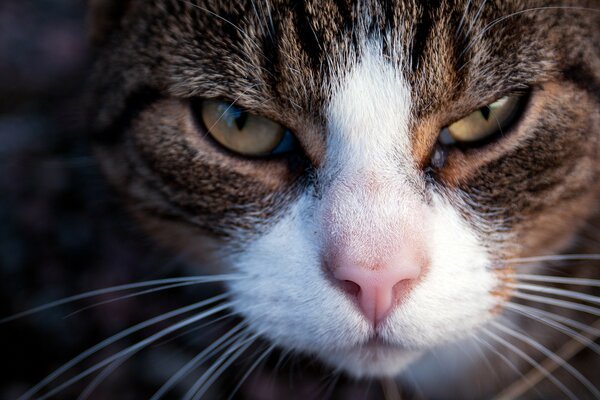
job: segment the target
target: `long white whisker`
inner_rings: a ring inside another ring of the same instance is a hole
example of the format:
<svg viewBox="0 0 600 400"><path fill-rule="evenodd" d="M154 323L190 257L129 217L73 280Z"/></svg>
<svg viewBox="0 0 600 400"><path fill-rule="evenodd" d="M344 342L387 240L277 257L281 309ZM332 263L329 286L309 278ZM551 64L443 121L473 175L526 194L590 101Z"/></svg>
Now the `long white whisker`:
<svg viewBox="0 0 600 400"><path fill-rule="evenodd" d="M93 297L114 292L130 290L139 288L169 284L188 282L193 282L197 284L208 283L222 282L226 281L243 279L245 276L239 275L220 275L197 277L185 277L164 279L141 282L127 284L104 288L91 291L72 296L45 304L0 320L0 324L6 323L12 321L55 307Z"/></svg>
<svg viewBox="0 0 600 400"><path fill-rule="evenodd" d="M253 11L254 15L256 16L257 20L261 22L259 25L259 29L260 29L263 36L267 36L264 25L265 25L265 21L260 16L258 11L254 0L251 0L251 4Z"/></svg>
<svg viewBox="0 0 600 400"><path fill-rule="evenodd" d="M520 349L513 344L507 341L501 337L495 334L488 329L482 328L482 332L489 336L492 339L501 344L508 349L512 351L519 356L542 374L559 388L569 399L573 400L577 400L577 398L572 391L571 391L560 381L555 377L545 368L539 363ZM495 398L502 399L507 397L498 396Z"/></svg>
<svg viewBox="0 0 600 400"><path fill-rule="evenodd" d="M98 363L94 366L87 369L57 387L53 389L43 396L38 399L41 400L49 398L62 391L66 388L86 377L98 370L111 363L115 360L133 353L136 353L161 338L186 326L188 326L209 316L231 307L232 303L226 303L194 316L186 319L171 326L119 352Z"/></svg>
<svg viewBox="0 0 600 400"><path fill-rule="evenodd" d="M574 302L545 297L544 296L532 295L519 292L515 292L511 295L514 297L532 301L556 306L574 310L584 312L593 315L600 316L600 309L595 307L580 304Z"/></svg>
<svg viewBox="0 0 600 400"><path fill-rule="evenodd" d="M535 385L536 382L531 381L529 377L521 372L508 358L499 351L495 349L492 345L483 339L484 338L479 337L478 339L485 346L502 360L514 371L515 371L520 378L517 382L522 386L521 391L519 395L526 393L529 389L533 388L537 392ZM502 392L494 397L492 400L498 400L515 399L519 396L514 396L506 395Z"/></svg>
<svg viewBox="0 0 600 400"><path fill-rule="evenodd" d="M537 315L543 316L551 320L559 322L564 325L572 327L577 329L590 335L600 337L600 330L595 329L585 324L558 314L543 310L537 308L511 302L505 304L512 304Z"/></svg>
<svg viewBox="0 0 600 400"><path fill-rule="evenodd" d="M507 286L513 288L520 290L524 290L533 292L538 293L542 293L551 294L572 299L583 301L595 304L600 304L600 298L596 296L581 293L574 291L538 285L531 284L515 283L508 283Z"/></svg>
<svg viewBox="0 0 600 400"><path fill-rule="evenodd" d="M514 399L519 398L531 388L544 379L545 376L535 369L526 374L527 382L524 380L516 382L504 390L501 394L497 396L497 400L504 399ZM583 350L585 346L577 341L571 340L565 344L558 350L556 354L563 359L570 359ZM558 364L547 358L542 364L545 369L549 371L553 371L558 368ZM600 320L599 320L591 326L594 330L598 330L600 327Z"/></svg>
<svg viewBox="0 0 600 400"><path fill-rule="evenodd" d="M585 377L575 368L562 358L535 340L513 329L492 321L491 324L496 327L496 329L500 330L509 335L533 347L567 371L588 389L593 394L595 398L600 398L600 390Z"/></svg>
<svg viewBox="0 0 600 400"><path fill-rule="evenodd" d="M206 8L200 6L189 1L185 0L180 0L180 1L189 5L195 8L203 11L230 25L241 34L253 45L261 56L267 58L262 51L261 47L248 35L248 33L232 22L216 13Z"/></svg>
<svg viewBox="0 0 600 400"><path fill-rule="evenodd" d="M516 258L512 258L503 261L506 263L534 263L538 262L559 261L600 261L600 254L566 254L562 255L546 255L530 257Z"/></svg>
<svg viewBox="0 0 600 400"><path fill-rule="evenodd" d="M473 19L470 23L469 28L466 34L466 36L470 36L469 35L480 17L487 2L487 0L483 0L482 3L476 13L476 14Z"/></svg>
<svg viewBox="0 0 600 400"><path fill-rule="evenodd" d="M507 364L516 374L522 378L526 376L518 368L514 363L487 341L481 337L475 336L475 339L480 343L484 345L489 350Z"/></svg>
<svg viewBox="0 0 600 400"><path fill-rule="evenodd" d="M234 396L251 374L271 353L276 347L276 345L272 344L260 355L250 367L240 380L236 386L233 390L227 400L232 400Z"/></svg>
<svg viewBox="0 0 600 400"><path fill-rule="evenodd" d="M65 316L64 318L69 318L90 309L98 307L115 302L125 300L131 298L138 297L144 295L181 287L189 286L199 284L196 282L183 282L169 285L161 286L157 288L148 289L106 300L99 302L93 304L79 309Z"/></svg>
<svg viewBox="0 0 600 400"><path fill-rule="evenodd" d="M98 351L134 333L152 325L163 321L201 308L218 301L225 299L227 295L221 295L199 302L164 314L153 318L133 326L118 333L106 339L77 356L54 371L19 398L23 400L30 398L39 391L71 368Z"/></svg>
<svg viewBox="0 0 600 400"><path fill-rule="evenodd" d="M472 48L478 40L479 40L492 28L496 25L510 18L527 13L532 12L542 11L557 10L565 10L586 11L599 12L600 10L592 8L581 7L565 6L546 6L544 7L539 7L522 10L500 17L494 20L485 26L461 53L461 56Z"/></svg>
<svg viewBox="0 0 600 400"><path fill-rule="evenodd" d="M250 347L259 336L258 332L249 337L247 336L231 347L203 374L189 390L183 398L182 400L192 400L199 399L219 376L228 367Z"/></svg>
<svg viewBox="0 0 600 400"><path fill-rule="evenodd" d="M214 127L218 124L231 108L235 106L235 105L241 98L244 95L251 90L258 86L257 84L256 84L249 87L236 97L232 103L228 105L228 106L219 117L207 130L207 134L209 134L209 132L213 131Z"/></svg>
<svg viewBox="0 0 600 400"><path fill-rule="evenodd" d="M455 34L458 36L461 32L469 10L472 0L468 0L464 11Z"/></svg>
<svg viewBox="0 0 600 400"><path fill-rule="evenodd" d="M534 312L528 311L527 307L511 303L506 303L504 306L506 309L547 325L577 341L589 348L600 356L600 347L593 342L598 337L589 338L572 329L571 329L564 325L550 319L538 315Z"/></svg>
<svg viewBox="0 0 600 400"><path fill-rule="evenodd" d="M482 350L481 345L482 343L477 339L479 339L476 333L470 334L471 338L475 341L475 347L481 358L484 362L489 370L496 380L498 380L498 376L488 357L488 355Z"/></svg>
<svg viewBox="0 0 600 400"><path fill-rule="evenodd" d="M90 397L90 396L97 387L109 377L112 373L129 359L129 357L124 357L114 361L105 368L90 382L82 392L78 398L78 400L84 400Z"/></svg>
<svg viewBox="0 0 600 400"><path fill-rule="evenodd" d="M336 387L342 374L340 371L335 371L337 372L334 372L330 379L332 380L330 381L325 389L324 394L321 398L325 400L330 400L332 397Z"/></svg>
<svg viewBox="0 0 600 400"><path fill-rule="evenodd" d="M113 372L120 366L135 355L135 353L131 353L126 355L121 358L116 360L104 369L85 389L79 399L82 400L89 396L93 391L99 385ZM209 325L215 323L232 315L231 313L226 316L215 319L201 325L194 329L199 329L204 328ZM82 396L85 392L86 396ZM186 333L182 333L182 335Z"/></svg>
<svg viewBox="0 0 600 400"><path fill-rule="evenodd" d="M176 340L181 337L185 336L211 325L232 317L232 316L238 314L234 311L233 311L222 314L223 315L213 319L205 323L193 327L183 331L163 341L155 343L153 347L161 346Z"/></svg>
<svg viewBox="0 0 600 400"><path fill-rule="evenodd" d="M509 274L506 276L516 278L523 281L531 281L538 282L555 283L573 285L587 286L592 287L600 287L600 280L594 279L576 278L553 276L530 274L520 274Z"/></svg>
<svg viewBox="0 0 600 400"><path fill-rule="evenodd" d="M210 345L188 362L180 369L164 384L159 389L151 398L150 400L158 400L163 396L178 382L190 373L192 370L212 356L222 348L237 340L247 332L240 330L244 329L242 324L238 324L224 335Z"/></svg>

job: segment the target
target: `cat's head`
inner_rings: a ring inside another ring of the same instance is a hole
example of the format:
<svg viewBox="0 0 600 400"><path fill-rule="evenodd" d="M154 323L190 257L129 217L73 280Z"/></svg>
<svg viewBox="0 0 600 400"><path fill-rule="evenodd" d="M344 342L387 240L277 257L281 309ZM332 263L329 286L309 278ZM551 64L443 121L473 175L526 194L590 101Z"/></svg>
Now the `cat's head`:
<svg viewBox="0 0 600 400"><path fill-rule="evenodd" d="M125 195L134 213L155 235L196 260L199 274L207 258L218 259L225 271L245 276L227 284L235 309L254 330L281 347L315 355L325 362L359 376L395 374L426 349L470 335L501 312L513 289L511 258L553 253L564 248L593 209L598 196L600 112L600 14L574 7L591 7L592 1L347 1L265 1L133 0L126 2L98 2L95 33L101 49L93 81L94 103L92 120L100 159L110 179Z"/></svg>

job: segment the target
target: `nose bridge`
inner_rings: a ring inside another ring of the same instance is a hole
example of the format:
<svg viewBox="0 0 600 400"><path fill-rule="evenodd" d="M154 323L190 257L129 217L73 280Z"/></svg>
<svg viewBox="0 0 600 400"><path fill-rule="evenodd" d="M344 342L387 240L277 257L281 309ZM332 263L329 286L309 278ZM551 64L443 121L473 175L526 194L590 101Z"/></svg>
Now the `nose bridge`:
<svg viewBox="0 0 600 400"><path fill-rule="evenodd" d="M323 266L340 288L357 301L358 306L365 317L376 326L392 311L397 303L426 268L427 258L424 243L424 212L423 207L410 185L403 185L401 177L394 178L373 172L368 172L346 177L341 177L332 184L323 200L324 211L322 219L325 227L322 231L326 236L323 241Z"/></svg>
<svg viewBox="0 0 600 400"><path fill-rule="evenodd" d="M327 111L327 151L321 171L324 180L318 218L322 223L323 268L338 288L356 300L364 315L375 324L393 309L400 292L416 281L426 262L421 219L425 214L423 207L411 185L406 184L408 176L415 175L410 129L412 102L409 85L397 63L387 58L380 43L368 41L354 62L348 64L348 70L341 75L332 89Z"/></svg>
<svg viewBox="0 0 600 400"><path fill-rule="evenodd" d="M368 264L371 268L408 238L409 236L413 242L420 230L417 223L423 207L416 194L410 185L406 183L400 174L393 176L373 171L365 171L361 173L354 172L349 176L340 176L332 183L323 199L324 212L322 218L327 247L343 248L352 253L348 255L359 264Z"/></svg>

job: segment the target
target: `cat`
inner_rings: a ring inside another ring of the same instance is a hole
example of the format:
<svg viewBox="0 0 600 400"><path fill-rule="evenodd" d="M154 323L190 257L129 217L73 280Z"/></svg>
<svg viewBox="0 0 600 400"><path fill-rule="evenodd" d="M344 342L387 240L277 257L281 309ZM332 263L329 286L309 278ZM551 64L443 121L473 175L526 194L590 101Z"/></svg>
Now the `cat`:
<svg viewBox="0 0 600 400"><path fill-rule="evenodd" d="M232 362L259 339L269 343L268 349L302 354L350 377L392 381L410 398L599 398L598 316L597 243L586 242L584 232L597 219L600 194L600 14L597 1L497 0L376 1L364 0L279 1L110 0L91 2L92 37L99 51L91 83L90 129L103 170L139 223L160 243L191 258L199 276L209 264L226 289L213 308L171 327L174 331L218 311L230 309L244 321L222 339ZM191 388L187 398L203 396L210 375Z"/></svg>

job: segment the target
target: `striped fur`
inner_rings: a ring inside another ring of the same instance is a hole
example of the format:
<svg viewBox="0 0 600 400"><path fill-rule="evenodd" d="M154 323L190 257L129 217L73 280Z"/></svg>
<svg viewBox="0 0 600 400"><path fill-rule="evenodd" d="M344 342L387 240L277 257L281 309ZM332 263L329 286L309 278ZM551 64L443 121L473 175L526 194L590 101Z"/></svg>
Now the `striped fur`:
<svg viewBox="0 0 600 400"><path fill-rule="evenodd" d="M255 329L280 346L313 355L356 376L412 374L426 396L470 398L469 379L479 378L483 395L489 395L513 378L508 368L497 377L477 364L461 358L460 367L448 374L428 354L434 346L446 363L457 363L450 343L467 338L503 313L503 306L513 293L504 275L511 272L504 259L578 251L582 227L596 219L600 190L600 12L595 1L414 0L366 1L333 0L271 1L130 0L119 5L95 1L94 38L98 44L98 58L91 84L91 127L104 170L144 226L158 238L178 251L193 252L201 265L205 243L210 242L225 268L248 273L248 281L229 286L232 297L245 300L237 310ZM372 334L351 303L337 292L323 274L320 258L328 238L326 209L338 210L339 228L356 233L356 246L366 253L376 250L386 235L406 228L427 251L429 272L376 335L386 341L391 348L361 348ZM301 148L290 156L261 159L242 158L220 148L196 125L191 107L198 98L220 98L285 125L296 134ZM497 140L477 148L449 148L444 166L430 164L441 128L510 93L527 93L527 105L516 124ZM549 347L561 345L556 335L515 317L514 322ZM339 195L339 185L354 185L350 195ZM585 365L584 375L600 364L598 357ZM549 384L540 390L553 395L557 389ZM436 380L447 382L441 388L430 384ZM574 277L588 272L572 269Z"/></svg>

